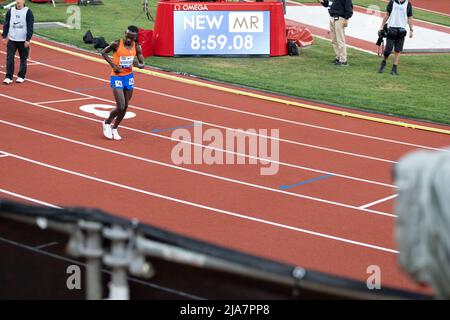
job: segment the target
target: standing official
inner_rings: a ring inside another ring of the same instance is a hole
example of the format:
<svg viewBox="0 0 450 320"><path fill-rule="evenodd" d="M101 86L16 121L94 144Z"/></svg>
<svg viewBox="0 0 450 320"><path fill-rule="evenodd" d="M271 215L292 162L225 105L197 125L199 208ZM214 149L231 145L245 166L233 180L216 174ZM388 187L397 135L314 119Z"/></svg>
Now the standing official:
<svg viewBox="0 0 450 320"><path fill-rule="evenodd" d="M348 66L347 55L346 43L345 36L345 29L348 25L348 20L352 17L353 13L353 7L352 0L318 0L323 6L328 8L329 13L330 17L330 31L334 52L335 50L336 57L333 63L339 66Z"/></svg>
<svg viewBox="0 0 450 320"><path fill-rule="evenodd" d="M8 85L13 82L14 68L14 60L16 51L19 51L20 61L20 67L16 83L24 83L27 70L27 60L29 55L30 45L30 41L33 35L34 17L31 10L25 6L25 0L16 0L16 4L7 13L5 19L5 23L3 27L2 40L3 44L7 44L7 49L6 76L3 82L4 84Z"/></svg>

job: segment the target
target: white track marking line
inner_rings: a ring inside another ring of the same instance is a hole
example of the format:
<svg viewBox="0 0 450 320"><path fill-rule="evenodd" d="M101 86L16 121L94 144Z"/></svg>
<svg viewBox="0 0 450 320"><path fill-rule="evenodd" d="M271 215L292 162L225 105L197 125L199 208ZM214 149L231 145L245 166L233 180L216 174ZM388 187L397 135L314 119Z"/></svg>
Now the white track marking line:
<svg viewBox="0 0 450 320"><path fill-rule="evenodd" d="M223 129L237 132L241 133L275 140L301 146L322 150L342 154L362 158L389 163L396 163L396 161L389 160L355 153L348 152L330 148L322 147L290 140L278 138L274 138L269 136L253 133L249 133L242 130L227 127L207 122L202 121L203 124ZM55 89L75 94L105 102L112 103L114 106L116 103L115 101L94 96L52 85L34 80L28 79L28 81L34 83ZM131 105L128 107L145 112L152 113L173 118L185 121L192 122L198 121L198 120L169 114L157 111L147 109ZM0 71L0 73L5 73Z"/></svg>
<svg viewBox="0 0 450 320"><path fill-rule="evenodd" d="M62 140L80 145L126 157L170 168L204 176L224 181L238 184L263 190L287 195L300 198L338 206L347 208L371 213L383 216L392 217L396 218L396 216L388 213L367 209L363 209L350 205L337 202L290 192L283 190L271 188L247 182L224 177L181 167L174 165L129 154L97 146L71 139L26 127L5 121L0 120L1 123L23 129Z"/></svg>
<svg viewBox="0 0 450 320"><path fill-rule="evenodd" d="M364 52L368 54L375 55L377 55L377 53L372 51L361 48L354 46L346 44L346 47L352 48L359 51ZM332 40L331 38L327 38L323 36L318 35L313 33L316 38L319 38L328 42L332 42Z"/></svg>
<svg viewBox="0 0 450 320"><path fill-rule="evenodd" d="M16 193L4 189L0 189L0 192L6 194L19 198L25 200L42 205L50 207L57 209L61 209L61 207L45 202L29 197Z"/></svg>
<svg viewBox="0 0 450 320"><path fill-rule="evenodd" d="M337 173L296 165L272 160L263 158L256 157L227 150L216 148L178 139L141 130L132 128L127 126L121 126L122 129L126 129L135 132L147 135L169 140L206 148L236 155L248 158L252 158L278 164L281 165L298 169L303 170L320 173L333 175L342 178L362 182L379 185L386 187L392 188L396 188L396 186L376 181L354 177ZM87 120L98 122L102 123L102 120L99 120L53 108L47 106L39 105L35 103L24 100L10 96L2 94L0 94L0 97L2 97L10 99L35 106L41 108Z"/></svg>
<svg viewBox="0 0 450 320"><path fill-rule="evenodd" d="M440 148L426 146L389 139L383 138L341 130L315 125L290 120L281 118L273 117L261 114L235 109L225 107L217 105L172 95L137 87L134 89L175 99L202 105L210 107L217 108L249 115L293 124L310 127L318 129L341 133L371 139L392 143L399 144L421 148L446 152L450 152L450 151ZM39 62L31 60L30 61L36 62L43 66L88 78L108 83L109 81L104 79L88 75L70 70ZM163 114L169 117L177 117L170 114ZM152 112L152 110L144 109L148 112ZM213 123L208 125L216 126ZM1 51L0 53L6 54L5 52Z"/></svg>
<svg viewBox="0 0 450 320"><path fill-rule="evenodd" d="M396 194L389 196L378 200L361 206L358 208L365 209L372 206L389 200L397 197L398 195L399 194Z"/></svg>
<svg viewBox="0 0 450 320"><path fill-rule="evenodd" d="M252 116L260 117L268 119L304 126L330 131L362 137L370 139L380 140L381 141L395 143L416 147L442 151L446 152L450 152L450 151L441 148L437 148L413 144L395 140L387 139L361 134L351 132L343 130L334 129L326 127L314 125L309 124L305 123L281 118L273 117L257 113L250 112L226 107L214 104L207 103L199 101L163 93L139 87L135 87L135 89L150 93L184 101L207 106L210 107L226 110L228 111L241 113ZM84 74L61 68L41 63L43 65L51 68L55 68L59 70L71 73L75 73L76 75L85 76ZM108 83L108 80L102 79L97 77L89 76L90 78ZM163 114L167 116L173 116L170 114ZM215 124L211 124L209 125L216 126ZM291 143L294 141L290 141Z"/></svg>
<svg viewBox="0 0 450 320"><path fill-rule="evenodd" d="M2 154L0 154L0 158L7 157L8 157L8 155Z"/></svg>
<svg viewBox="0 0 450 320"><path fill-rule="evenodd" d="M186 205L234 217L277 227L298 232L316 236L341 242L386 252L393 253L399 253L396 250L379 246L361 242L339 237L304 229L270 221L249 216L200 204L172 197L140 189L95 177L47 164L14 154L5 152L9 155L14 158L40 166L62 172L87 179L130 191L143 194Z"/></svg>
<svg viewBox="0 0 450 320"><path fill-rule="evenodd" d="M0 237L0 241L24 249L32 251L39 254L43 255L62 261L86 267L85 263L78 261L56 254L37 248L32 247L6 238ZM192 299L202 300L203 298L198 297L184 292L157 285L152 283L146 282L132 277L128 277L129 281L141 284L145 286L154 288L174 294ZM102 272L107 274L111 274L111 272L107 270L103 269Z"/></svg>
<svg viewBox="0 0 450 320"><path fill-rule="evenodd" d="M174 142L178 142L200 147L207 149L215 150L221 152L235 155L240 156L251 159L255 159L259 161L264 161L282 166L319 173L332 175L338 177L345 179L357 181L372 184L379 185L385 187L394 188L398 188L394 185L393 185L377 181L350 176L312 168L289 163L262 158L245 154L238 153L236 152L204 145L191 142L168 137L154 133L151 135L158 137L169 140ZM133 129L128 127L128 129L139 132L145 134L149 134L144 131L141 131L137 129Z"/></svg>
<svg viewBox="0 0 450 320"><path fill-rule="evenodd" d="M79 98L67 99L59 100L47 101L35 102L38 104L48 104L57 103L70 102L74 101L89 100L95 99L96 98L86 97L83 97Z"/></svg>

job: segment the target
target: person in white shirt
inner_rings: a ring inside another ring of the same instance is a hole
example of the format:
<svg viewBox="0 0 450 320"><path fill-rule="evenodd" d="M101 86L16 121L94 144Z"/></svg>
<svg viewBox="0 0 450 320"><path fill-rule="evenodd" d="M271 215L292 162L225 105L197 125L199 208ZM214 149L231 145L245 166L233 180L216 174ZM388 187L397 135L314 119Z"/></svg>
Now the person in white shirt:
<svg viewBox="0 0 450 320"><path fill-rule="evenodd" d="M398 75L398 66L400 54L403 50L404 43L407 32L407 28L409 25L409 37L413 38L413 17L412 6L409 0L390 0L387 6L386 13L381 23L380 32L386 23L388 28L387 35L387 42L383 59L378 70L379 73L383 73L388 59L394 48L394 57L393 66L391 72L392 75Z"/></svg>
<svg viewBox="0 0 450 320"><path fill-rule="evenodd" d="M16 83L24 83L27 70L27 61L29 54L30 42L33 35L34 25L34 17L32 12L29 8L25 6L25 0L16 0L15 6L14 6L6 13L2 36L2 43L7 45L7 51L6 76L3 82L4 84L8 85L13 82L14 68L14 59L16 51L19 51L20 61L20 67Z"/></svg>

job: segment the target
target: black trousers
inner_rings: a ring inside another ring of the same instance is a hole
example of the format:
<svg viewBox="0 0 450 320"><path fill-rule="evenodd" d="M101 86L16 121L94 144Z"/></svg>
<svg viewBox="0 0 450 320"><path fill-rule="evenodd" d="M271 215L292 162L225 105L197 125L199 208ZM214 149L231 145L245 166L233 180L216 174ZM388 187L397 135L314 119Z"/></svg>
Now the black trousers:
<svg viewBox="0 0 450 320"><path fill-rule="evenodd" d="M27 49L24 42L13 41L9 40L7 46L7 66L6 78L13 79L14 71L14 59L16 51L18 51L20 58L20 67L18 77L25 78L27 70L27 61L29 54L29 46Z"/></svg>

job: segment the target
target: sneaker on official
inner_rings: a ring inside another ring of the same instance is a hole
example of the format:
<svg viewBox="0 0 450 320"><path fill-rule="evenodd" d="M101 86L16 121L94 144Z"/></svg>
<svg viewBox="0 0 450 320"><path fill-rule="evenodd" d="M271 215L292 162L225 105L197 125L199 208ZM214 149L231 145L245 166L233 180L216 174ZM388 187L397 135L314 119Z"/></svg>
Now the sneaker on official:
<svg viewBox="0 0 450 320"><path fill-rule="evenodd" d="M336 66L346 66L344 67L348 66L348 62L347 61L343 62L342 61L338 61L334 64L336 64Z"/></svg>
<svg viewBox="0 0 450 320"><path fill-rule="evenodd" d="M339 62L339 58L335 58L335 59L330 62L334 64L335 64Z"/></svg>
<svg viewBox="0 0 450 320"><path fill-rule="evenodd" d="M106 121L102 122L103 128L103 132L104 136L108 139L113 139L112 129L110 124L106 124L105 122Z"/></svg>
<svg viewBox="0 0 450 320"><path fill-rule="evenodd" d="M115 140L120 140L122 139L120 135L119 134L117 129L112 129L112 133L114 141Z"/></svg>
<svg viewBox="0 0 450 320"><path fill-rule="evenodd" d="M26 80L23 78L19 77L16 79L16 83L22 83Z"/></svg>
<svg viewBox="0 0 450 320"><path fill-rule="evenodd" d="M378 73L383 73L386 66L386 62L387 61L383 60L382 61L379 68Z"/></svg>
<svg viewBox="0 0 450 320"><path fill-rule="evenodd" d="M14 80L7 78L5 78L3 82L4 84L8 85L14 82L12 81Z"/></svg>

